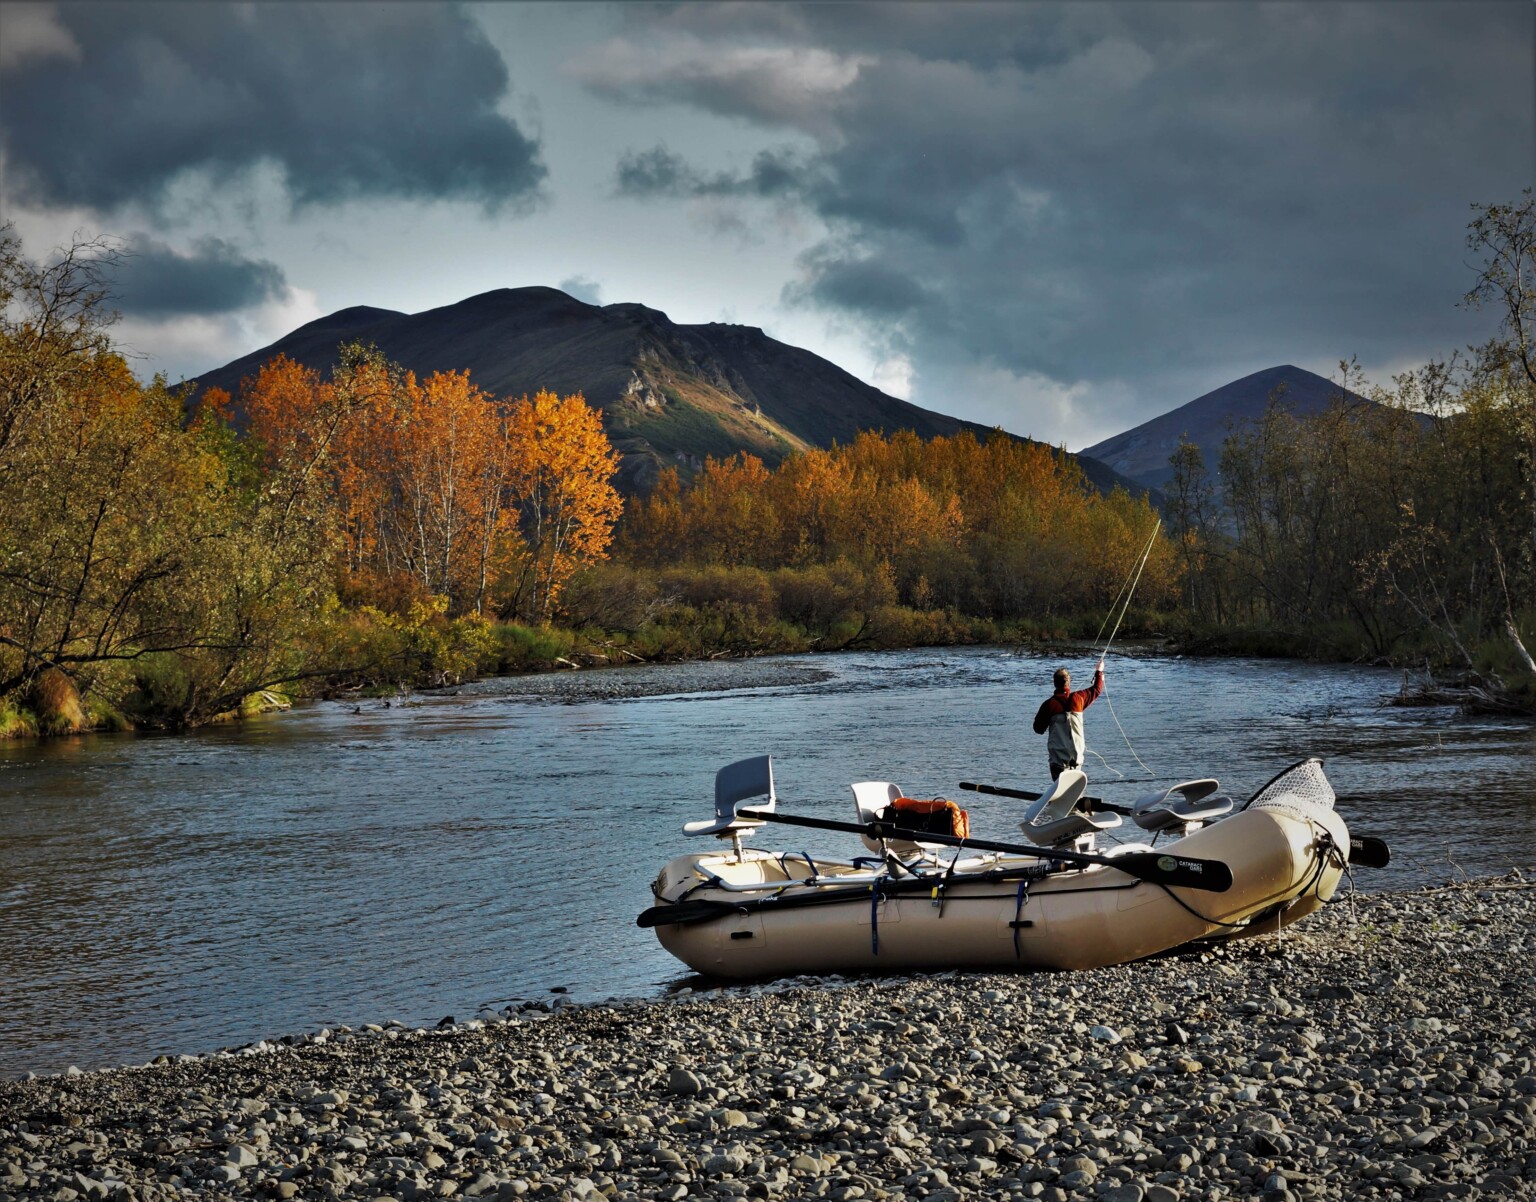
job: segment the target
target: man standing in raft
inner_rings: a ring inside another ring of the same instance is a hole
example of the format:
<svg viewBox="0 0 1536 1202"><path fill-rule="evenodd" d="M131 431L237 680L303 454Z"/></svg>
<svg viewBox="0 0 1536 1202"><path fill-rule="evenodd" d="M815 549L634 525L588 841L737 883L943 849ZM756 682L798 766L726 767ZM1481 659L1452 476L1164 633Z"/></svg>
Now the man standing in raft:
<svg viewBox="0 0 1536 1202"><path fill-rule="evenodd" d="M1102 657L1097 663L1093 683L1088 689L1070 691L1071 676L1066 668L1057 669L1054 675L1055 693L1040 706L1032 726L1036 734L1047 734L1047 748L1052 780L1056 780L1065 768L1081 768L1085 757L1085 746L1082 713L1102 692L1104 684L1104 665Z"/></svg>

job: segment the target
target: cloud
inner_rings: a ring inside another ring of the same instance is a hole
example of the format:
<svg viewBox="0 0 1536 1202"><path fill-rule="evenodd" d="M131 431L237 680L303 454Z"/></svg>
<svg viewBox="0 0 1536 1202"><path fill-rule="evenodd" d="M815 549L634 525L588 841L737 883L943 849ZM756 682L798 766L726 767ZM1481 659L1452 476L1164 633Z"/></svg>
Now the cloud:
<svg viewBox="0 0 1536 1202"><path fill-rule="evenodd" d="M586 55L571 68L576 77L600 94L653 103L684 102L770 125L788 124L815 131L826 131L828 106L857 79L860 71L870 60L862 55L841 55L813 46L771 45L732 45L683 33L654 39L613 39Z"/></svg>
<svg viewBox="0 0 1536 1202"><path fill-rule="evenodd" d="M136 374L142 379L161 372L173 383L193 377L246 354L254 348L270 344L300 326L324 315L313 292L291 287L282 294L254 307L220 314L147 315L126 311L113 331L114 343L126 354Z"/></svg>
<svg viewBox="0 0 1536 1202"><path fill-rule="evenodd" d="M745 172L720 171L708 173L696 169L680 156L662 145L646 151L625 153L620 160L614 177L617 195L635 198L675 197L679 198L737 197L765 199L801 195L808 189L807 166L791 149L770 149L759 152Z"/></svg>
<svg viewBox="0 0 1536 1202"><path fill-rule="evenodd" d="M331 204L356 198L474 201L492 211L531 203L545 174L537 142L496 109L509 90L505 64L474 23L455 7L417 4L93 4L62 5L54 12L52 28L75 48L67 57L22 57L0 72L0 133L13 200L34 205L83 205L105 212L136 201L154 211L190 175L225 189L262 167L276 166L291 200L298 206ZM8 56L12 22L6 6Z"/></svg>
<svg viewBox="0 0 1536 1202"><path fill-rule="evenodd" d="M575 298L593 306L601 304L601 287L597 282L585 276L571 276L558 283L558 289Z"/></svg>
<svg viewBox="0 0 1536 1202"><path fill-rule="evenodd" d="M182 253L144 234L130 240L114 273L113 300L121 313L154 320L186 315L220 315L284 299L289 291L283 272L275 263L244 258L229 242L211 238L199 241L192 253Z"/></svg>
<svg viewBox="0 0 1536 1202"><path fill-rule="evenodd" d="M1421 360L1477 336L1480 326L1453 307L1471 281L1461 243L1471 202L1513 199L1536 171L1536 83L1529 68L1536 6L1476 3L1381 4L686 5L628 10L629 29L606 46L586 77L592 90L626 103L674 103L797 139L771 192L775 202L800 204L827 232L784 293L784 302L861 322L878 354L904 353L912 364L914 400L938 408L988 404L939 391L948 387L997 386L1011 421L1047 438L1055 426L1084 432L1131 415L1131 396L1157 413L1227 381L1215 373L1359 355L1366 364ZM750 203L755 172L719 173L661 146L618 164L618 192L651 202L726 193Z"/></svg>
<svg viewBox="0 0 1536 1202"><path fill-rule="evenodd" d="M80 60L80 48L68 30L60 24L53 6L49 4L17 2L6 4L0 12L0 72L28 59L60 58Z"/></svg>
<svg viewBox="0 0 1536 1202"><path fill-rule="evenodd" d="M892 264L870 257L847 257L828 254L825 247L801 258L808 271L805 281L786 288L786 296L792 303L813 305L857 314L874 319L888 320L906 316L933 304L933 299L921 283Z"/></svg>
<svg viewBox="0 0 1536 1202"><path fill-rule="evenodd" d="M909 400L912 390L913 365L907 355L897 354L876 363L871 374L870 383L890 395Z"/></svg>

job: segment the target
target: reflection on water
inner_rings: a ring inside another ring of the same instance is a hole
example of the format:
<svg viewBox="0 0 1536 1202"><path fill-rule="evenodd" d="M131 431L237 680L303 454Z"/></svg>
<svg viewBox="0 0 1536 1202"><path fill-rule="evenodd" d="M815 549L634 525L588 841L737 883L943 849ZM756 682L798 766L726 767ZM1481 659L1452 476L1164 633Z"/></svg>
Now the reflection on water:
<svg viewBox="0 0 1536 1202"><path fill-rule="evenodd" d="M849 781L891 778L912 794L955 796L960 779L1039 788L1045 782L1043 742L1028 729L1056 662L995 647L708 665L703 694L697 664L540 679L532 696L504 680L394 706L324 704L180 737L103 736L0 749L0 1074L139 1061L162 1052L200 1051L344 1021L432 1022L566 986L576 998L653 994L685 974L634 921L661 860L684 849L680 823L710 811L713 770L737 757L771 751L784 808L838 818L851 817ZM1303 754L1323 755L1352 829L1390 842L1394 865L1356 878L1362 888L1395 887L1536 866L1536 735L1521 723L1459 718L1445 709L1378 709L1393 674L1345 666L1114 657L1107 696L1087 714L1094 790L1122 801L1149 787L1115 722L1159 781L1212 774L1242 797ZM1022 803L965 795L978 836L1009 837ZM817 854L848 855L851 837L794 830L790 845Z"/></svg>

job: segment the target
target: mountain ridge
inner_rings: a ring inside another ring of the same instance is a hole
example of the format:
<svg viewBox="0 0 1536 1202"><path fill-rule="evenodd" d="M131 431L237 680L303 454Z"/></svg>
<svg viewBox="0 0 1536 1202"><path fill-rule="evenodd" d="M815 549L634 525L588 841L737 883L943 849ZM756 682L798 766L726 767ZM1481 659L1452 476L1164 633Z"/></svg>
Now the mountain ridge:
<svg viewBox="0 0 1536 1202"><path fill-rule="evenodd" d="M645 492L664 466L677 465L687 474L701 468L704 458L748 451L774 465L792 452L852 441L862 430L890 433L907 428L926 438L968 432L990 437L992 429L890 396L810 351L780 342L756 327L720 323L676 324L661 311L633 302L593 306L552 287L533 286L493 290L415 314L363 305L344 308L300 326L275 342L192 379L199 390L217 386L237 396L241 380L281 353L328 376L342 341L372 341L387 357L423 377L434 371L469 370L475 383L493 395L514 397L545 389L564 394L580 392L602 413L607 434L622 457L619 482L626 492ZM1079 454L1084 474L1101 491L1118 485L1139 493L1148 489Z"/></svg>

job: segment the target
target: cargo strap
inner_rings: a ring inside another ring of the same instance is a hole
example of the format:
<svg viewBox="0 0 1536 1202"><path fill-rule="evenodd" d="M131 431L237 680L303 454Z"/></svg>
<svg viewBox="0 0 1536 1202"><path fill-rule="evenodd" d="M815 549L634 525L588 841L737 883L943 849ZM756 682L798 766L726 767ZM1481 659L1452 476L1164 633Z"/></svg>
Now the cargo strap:
<svg viewBox="0 0 1536 1202"><path fill-rule="evenodd" d="M880 882L878 878L871 887L871 928L872 954L878 956L879 952L878 927L878 907L880 900Z"/></svg>
<svg viewBox="0 0 1536 1202"><path fill-rule="evenodd" d="M943 874L939 882L934 888L931 895L931 904L940 911L938 917L942 918L943 913L944 891L954 874L957 863L964 850L963 841L957 846L946 871Z"/></svg>
<svg viewBox="0 0 1536 1202"><path fill-rule="evenodd" d="M1028 899L1029 878L1025 877L1020 880L1016 896L1015 918L1012 924L1013 936L1013 946L1016 959L1021 959L1020 932L1022 928L1021 916L1022 910Z"/></svg>
<svg viewBox="0 0 1536 1202"><path fill-rule="evenodd" d="M790 876L787 865L787 860L796 854L807 863L810 873L809 880L813 882L820 876L816 863L808 852L802 850L798 853L785 852L778 856L779 864L786 877Z"/></svg>

